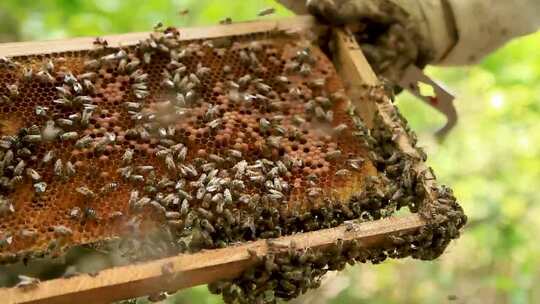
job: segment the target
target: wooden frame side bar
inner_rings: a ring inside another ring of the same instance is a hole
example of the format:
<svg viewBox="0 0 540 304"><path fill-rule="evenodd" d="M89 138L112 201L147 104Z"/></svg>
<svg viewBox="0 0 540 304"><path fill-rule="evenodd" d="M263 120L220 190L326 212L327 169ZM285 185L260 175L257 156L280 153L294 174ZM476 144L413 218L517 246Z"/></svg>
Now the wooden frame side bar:
<svg viewBox="0 0 540 304"><path fill-rule="evenodd" d="M357 108L362 109L359 114L366 123L367 127L372 127L373 118L376 108L375 102L370 101L365 103L360 103L361 97L365 95L364 85L373 86L377 85L379 81L356 41L354 37L345 30L341 29L334 29L333 37L334 57L334 63L338 73L344 83L347 94L351 101Z"/></svg>
<svg viewBox="0 0 540 304"><path fill-rule="evenodd" d="M180 29L180 40L209 39L230 36L261 33L273 31L280 31L290 33L301 32L305 30L313 29L316 25L315 19L310 16L301 16L274 20L256 21L250 22L234 23L226 25L220 25ZM4 56L8 57L29 55L44 54L71 51L84 51L93 49L95 38L91 37L84 37L62 40L48 41L23 42L0 44L0 57ZM110 47L127 46L136 44L140 41L149 37L150 32L133 33L103 36L103 38L108 41Z"/></svg>
<svg viewBox="0 0 540 304"><path fill-rule="evenodd" d="M405 153L419 160L414 165L412 169L418 174L421 174L428 169L427 165L422 161L418 152L414 147L406 131L404 130L402 125L394 121L391 117L396 111L390 99L385 97L384 102L377 103L359 104L356 99L358 89L362 84L371 86L379 84L377 77L373 71L351 32L346 29L334 29L334 41L337 51L337 58L334 60L339 73L343 80L347 82L347 94L358 107L368 107L370 111L363 111L361 112L374 114L377 109L380 114L384 123L392 130L399 133L396 142L397 146ZM436 196L433 190L436 183L434 179L424 179L423 186L427 197L426 202L434 204ZM372 121L373 116L369 117L362 117L368 122Z"/></svg>
<svg viewBox="0 0 540 304"><path fill-rule="evenodd" d="M236 277L256 261L248 251L254 252L259 256L265 256L268 252L285 251L292 243L297 249L308 248L322 248L335 243L338 239L347 240L359 239L361 246L367 248L385 242L388 234L397 233L406 233L418 230L426 223L417 215L408 216L382 219L377 221L361 223L351 223L334 228L298 234L275 239L271 242L262 240L228 248L205 251L193 254L185 254L144 263L113 268L101 271L94 277L85 274L79 276L42 282L33 290L25 291L19 288L8 288L0 289L0 298L4 304L71 304L75 301L86 304L97 303L107 303L118 300L136 297L169 290L173 291L211 282L218 280Z"/></svg>

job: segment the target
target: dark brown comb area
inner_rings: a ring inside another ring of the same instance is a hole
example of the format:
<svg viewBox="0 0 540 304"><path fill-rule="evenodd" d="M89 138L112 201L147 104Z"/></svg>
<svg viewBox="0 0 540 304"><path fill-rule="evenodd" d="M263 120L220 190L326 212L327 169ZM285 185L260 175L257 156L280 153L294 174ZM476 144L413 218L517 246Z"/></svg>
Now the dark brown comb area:
<svg viewBox="0 0 540 304"><path fill-rule="evenodd" d="M272 237L338 225L348 219L388 216L396 206L390 206L387 213L379 211L385 206L384 195L365 185L382 184L368 154L369 132L344 94L342 85L331 63L321 50L306 40L284 35L223 38L205 41L179 41L177 31L171 29L155 34L138 45L121 49L106 47L102 41L96 41L96 50L0 59L0 255L5 263L26 255L59 254L67 247L104 241L133 234L141 236L156 230L162 232L158 244L181 251L224 246L233 242ZM168 250L156 245L154 249L158 256Z"/></svg>

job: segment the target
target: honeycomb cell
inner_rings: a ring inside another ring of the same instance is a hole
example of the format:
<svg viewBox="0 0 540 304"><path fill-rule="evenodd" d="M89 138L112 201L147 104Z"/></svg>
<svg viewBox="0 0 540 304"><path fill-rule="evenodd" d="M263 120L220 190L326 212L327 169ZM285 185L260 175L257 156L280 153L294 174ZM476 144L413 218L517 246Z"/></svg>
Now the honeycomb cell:
<svg viewBox="0 0 540 304"><path fill-rule="evenodd" d="M311 59L299 55L309 43L286 35L236 37L229 48L219 49L202 40L181 42L160 35L154 42L168 51L152 47L150 41L122 49L112 48L12 58L15 67L0 67L0 134L1 138L0 153L0 203L13 205L14 212L0 214L0 239L10 237L14 240L9 246L0 247L0 261L9 256L43 252L55 255L61 250L51 250L51 244L59 239L53 227L63 225L73 232L68 236L61 236L61 249L80 244L91 244L133 233L142 234L171 225L175 244L197 229L202 230L201 219L205 218L214 228L203 232L207 239L188 246L192 249L213 248L220 242L229 243L257 238L268 228L288 234L309 229L292 221L301 212L313 210L330 203L344 205L365 188L364 175L375 175L377 171L368 158L368 148L352 134L359 131L352 117L346 113L348 101L345 97L323 105L319 100L333 100L332 95L344 89L330 61L317 46L308 46ZM259 210L280 210L282 218L271 226L255 223L253 227L244 226L247 218L261 218L253 214ZM37 230L40 236L31 242L21 237L21 230ZM180 212L180 226L166 215ZM311 83L324 78L324 86L315 88ZM45 114L36 115L36 106L46 109ZM329 159L327 153L338 150L339 155ZM9 90L14 83L20 88L18 93ZM338 133L334 128L345 124L345 130ZM345 169L348 173L336 177L337 171ZM38 174L40 178L31 178L30 169ZM307 74L292 65L311 70ZM67 125L57 125L59 118ZM51 58L54 67L47 66Z"/></svg>

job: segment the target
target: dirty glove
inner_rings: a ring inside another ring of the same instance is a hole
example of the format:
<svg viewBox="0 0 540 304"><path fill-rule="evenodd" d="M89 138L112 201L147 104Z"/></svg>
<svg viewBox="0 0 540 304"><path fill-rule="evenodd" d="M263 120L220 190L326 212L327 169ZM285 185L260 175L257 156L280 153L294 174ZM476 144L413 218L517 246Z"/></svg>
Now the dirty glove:
<svg viewBox="0 0 540 304"><path fill-rule="evenodd" d="M405 67L412 63L422 67L426 64L463 65L474 64L513 38L534 32L540 28L540 0L515 0L511 1L491 0L306 0L277 0L297 14L304 14L308 11L332 24L344 24L355 25L357 37L367 57L377 73L396 82L401 78L401 73Z"/></svg>
<svg viewBox="0 0 540 304"><path fill-rule="evenodd" d="M455 44L457 40L456 32L450 10L439 0L307 0L307 7L309 12L329 23L338 25L347 24L352 28L368 60L373 67L376 73L396 83L401 79L402 73L411 63L423 68L426 64L439 61Z"/></svg>

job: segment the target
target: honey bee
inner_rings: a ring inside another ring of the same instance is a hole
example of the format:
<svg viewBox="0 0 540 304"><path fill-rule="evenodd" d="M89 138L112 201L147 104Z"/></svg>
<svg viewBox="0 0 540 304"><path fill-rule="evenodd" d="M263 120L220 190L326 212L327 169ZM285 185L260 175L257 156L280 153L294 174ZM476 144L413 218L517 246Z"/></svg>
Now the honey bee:
<svg viewBox="0 0 540 304"><path fill-rule="evenodd" d="M6 85L7 88L9 93L9 97L11 98L15 98L19 96L20 94L19 89L17 84L12 84L10 85Z"/></svg>
<svg viewBox="0 0 540 304"><path fill-rule="evenodd" d="M94 41L93 40L93 45L99 48L108 48L109 46L109 45L108 41L100 37L96 37Z"/></svg>
<svg viewBox="0 0 540 304"><path fill-rule="evenodd" d="M73 231L69 228L65 226L61 225L57 225L59 226L54 226L53 229L54 232L57 237L68 237L72 235L73 233Z"/></svg>
<svg viewBox="0 0 540 304"><path fill-rule="evenodd" d="M100 191L99 191L101 195L110 193L118 189L119 185L119 184L115 182L112 182L108 183L101 188L100 187Z"/></svg>
<svg viewBox="0 0 540 304"><path fill-rule="evenodd" d="M21 275L18 276L19 281L15 287L18 288L22 289L24 291L28 291L37 288L40 282L40 280L32 277Z"/></svg>
<svg viewBox="0 0 540 304"><path fill-rule="evenodd" d="M232 23L232 18L228 17L225 18L219 21L220 24L223 25L227 25Z"/></svg>
<svg viewBox="0 0 540 304"><path fill-rule="evenodd" d="M13 204L7 199L0 195L0 217L5 216L6 216L15 212L15 209Z"/></svg>
<svg viewBox="0 0 540 304"><path fill-rule="evenodd" d="M81 187L77 187L75 190L85 198L88 199L92 199L97 196L95 194L95 193L87 187L85 186L79 186Z"/></svg>
<svg viewBox="0 0 540 304"><path fill-rule="evenodd" d="M74 131L70 131L72 132L66 132L60 135L60 139L64 141L67 141L76 139L78 137L78 133Z"/></svg>
<svg viewBox="0 0 540 304"><path fill-rule="evenodd" d="M47 187L47 183L43 182L38 182L33 185L34 187L35 192L38 194L42 194L46 191Z"/></svg>
<svg viewBox="0 0 540 304"><path fill-rule="evenodd" d="M260 11L260 12L256 15L260 17L267 16L274 14L276 11L276 9L272 7L268 7Z"/></svg>

